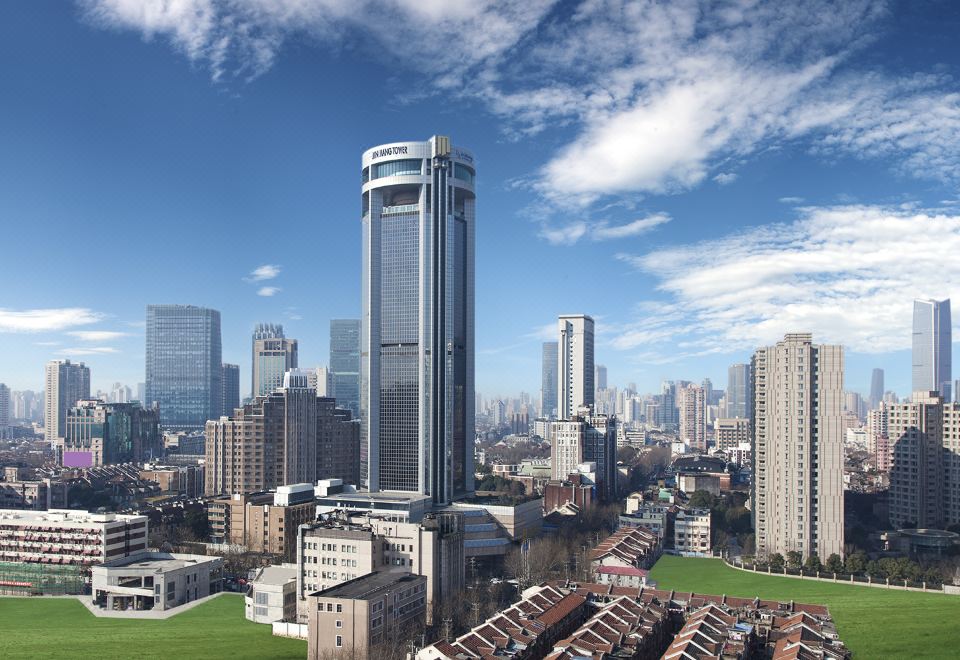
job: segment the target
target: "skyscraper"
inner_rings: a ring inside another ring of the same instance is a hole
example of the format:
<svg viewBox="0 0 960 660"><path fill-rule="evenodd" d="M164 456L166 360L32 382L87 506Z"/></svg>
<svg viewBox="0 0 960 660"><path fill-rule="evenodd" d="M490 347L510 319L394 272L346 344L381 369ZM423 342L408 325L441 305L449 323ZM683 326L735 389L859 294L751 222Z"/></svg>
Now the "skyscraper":
<svg viewBox="0 0 960 660"><path fill-rule="evenodd" d="M240 404L240 388L239 365L224 363L222 366L222 394L221 415L229 416Z"/></svg>
<svg viewBox="0 0 960 660"><path fill-rule="evenodd" d="M10 408L11 398L9 388L4 384L0 382L0 440L7 437L10 420Z"/></svg>
<svg viewBox="0 0 960 660"><path fill-rule="evenodd" d="M332 395L340 408L349 409L355 417L359 417L359 395L360 347L360 319L332 319L330 324L329 368L331 373L333 391Z"/></svg>
<svg viewBox="0 0 960 660"><path fill-rule="evenodd" d="M558 418L562 420L572 419L581 406L593 406L595 401L594 322L591 316L581 314L577 315L561 315L558 320L559 341L558 346Z"/></svg>
<svg viewBox="0 0 960 660"><path fill-rule="evenodd" d="M362 159L363 297L361 327L361 404L362 436L361 455L364 477L371 491L391 490L428 494L436 504L446 503L473 491L474 378L474 314L475 158L466 150L451 146L449 138L436 136L424 142L404 142L381 145L364 152Z"/></svg>
<svg viewBox="0 0 960 660"><path fill-rule="evenodd" d="M876 368L872 369L870 396L869 405L870 409L876 409L878 405L882 402L884 393L884 370L880 368Z"/></svg>
<svg viewBox="0 0 960 660"><path fill-rule="evenodd" d="M254 383L253 396L263 396L282 386L287 371L298 368L298 340L280 337L256 339L253 343L253 351L254 359L253 363Z"/></svg>
<svg viewBox="0 0 960 660"><path fill-rule="evenodd" d="M726 414L727 418L752 418L752 402L750 398L751 384L751 376L750 365L741 363L731 365L728 369L728 382L725 396L727 408Z"/></svg>
<svg viewBox="0 0 960 660"><path fill-rule="evenodd" d="M608 388L607 377L607 366L598 364L595 367L595 390L604 390Z"/></svg>
<svg viewBox="0 0 960 660"><path fill-rule="evenodd" d="M680 440L688 445L693 449L706 452L707 448L706 435L706 403L705 390L701 387L693 385L688 385L678 390L679 425Z"/></svg>
<svg viewBox="0 0 960 660"><path fill-rule="evenodd" d="M941 301L929 300L915 300L913 315L912 392L939 392L944 402L951 402L952 372L952 329L950 309L950 299Z"/></svg>
<svg viewBox="0 0 960 660"><path fill-rule="evenodd" d="M138 403L106 403L100 400L80 400L68 410L65 419L62 437L54 441L58 464L68 467L90 467L151 460L160 457L163 448L162 437L159 430L159 418L157 409L145 409Z"/></svg>
<svg viewBox="0 0 960 660"><path fill-rule="evenodd" d="M80 400L90 398L90 370L82 363L72 363L68 360L54 360L46 363L44 416L45 440L53 447L57 439L63 437L67 412Z"/></svg>
<svg viewBox="0 0 960 660"><path fill-rule="evenodd" d="M752 509L755 521L757 554L764 557L796 551L805 556L815 553L823 560L833 553L843 554L843 433L841 424L843 403L843 350L842 346L813 344L810 333L789 334L774 346L759 348L752 359L754 415L752 438L755 476L752 488Z"/></svg>
<svg viewBox="0 0 960 660"><path fill-rule="evenodd" d="M542 372L541 395L541 416L548 419L555 418L557 409L558 361L558 342L543 342L542 347Z"/></svg>
<svg viewBox="0 0 960 660"><path fill-rule="evenodd" d="M190 305L148 305L146 328L146 400L144 406L159 405L161 424L166 427L196 430L202 430L207 420L220 417L222 403L221 319L219 311Z"/></svg>
<svg viewBox="0 0 960 660"><path fill-rule="evenodd" d="M250 397L257 397L256 370L255 371L256 356L256 341L264 339L280 339L284 338L284 332L282 324L264 323L262 322L255 325L252 332L251 345L251 373L250 371L251 382Z"/></svg>

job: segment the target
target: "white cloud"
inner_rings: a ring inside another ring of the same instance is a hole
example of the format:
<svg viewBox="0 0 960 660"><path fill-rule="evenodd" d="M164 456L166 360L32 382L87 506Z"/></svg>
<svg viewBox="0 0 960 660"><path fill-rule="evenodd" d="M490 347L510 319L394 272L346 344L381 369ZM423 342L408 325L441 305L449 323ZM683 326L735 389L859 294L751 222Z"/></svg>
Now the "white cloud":
<svg viewBox="0 0 960 660"><path fill-rule="evenodd" d="M0 332L35 332L58 331L77 326L86 325L98 322L104 318L102 314L86 308L55 308L47 309L15 310L0 308Z"/></svg>
<svg viewBox="0 0 960 660"><path fill-rule="evenodd" d="M613 225L606 221L589 222L579 221L558 227L543 226L540 233L541 237L554 245L572 245L585 237L594 242L628 238L646 233L670 221L670 216L660 213L634 220L625 224Z"/></svg>
<svg viewBox="0 0 960 660"><path fill-rule="evenodd" d="M257 282L276 278L281 273L281 269L280 265L266 264L256 268L244 279L249 282Z"/></svg>
<svg viewBox="0 0 960 660"><path fill-rule="evenodd" d="M786 196L784 197L780 197L778 201L783 204L794 205L803 203L805 200L805 198L796 196Z"/></svg>
<svg viewBox="0 0 960 660"><path fill-rule="evenodd" d="M279 287L271 286L265 286L258 289L257 294L258 296L267 297L271 297L283 290Z"/></svg>
<svg viewBox="0 0 960 660"><path fill-rule="evenodd" d="M854 205L803 209L800 219L791 223L766 225L710 241L620 258L659 279L658 289L668 297L659 310L639 315L640 322L623 327L613 345L626 349L670 340L682 349L727 352L772 343L790 331L812 331L817 341L842 343L859 352L885 352L910 347L912 299L920 297L960 298L960 263L955 256L960 250L960 216L912 209Z"/></svg>
<svg viewBox="0 0 960 660"><path fill-rule="evenodd" d="M113 347L102 346L98 347L91 347L87 347L69 348L68 349L58 350L57 353L66 356L74 356L99 355L119 353L119 350Z"/></svg>
<svg viewBox="0 0 960 660"><path fill-rule="evenodd" d="M98 342L107 341L128 336L129 333L115 331L93 330L87 331L71 331L66 334L85 342Z"/></svg>
<svg viewBox="0 0 960 660"><path fill-rule="evenodd" d="M728 172L721 172L713 177L713 181L714 181L720 185L727 185L733 183L738 177L738 173Z"/></svg>

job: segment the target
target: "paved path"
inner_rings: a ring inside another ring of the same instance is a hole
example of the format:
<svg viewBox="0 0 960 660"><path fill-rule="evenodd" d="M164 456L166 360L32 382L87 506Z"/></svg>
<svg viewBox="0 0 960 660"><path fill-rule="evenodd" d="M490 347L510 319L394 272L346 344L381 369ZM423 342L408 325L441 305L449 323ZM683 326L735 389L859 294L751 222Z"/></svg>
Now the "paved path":
<svg viewBox="0 0 960 660"><path fill-rule="evenodd" d="M147 610L143 611L131 610L120 611L103 609L93 604L91 596L75 596L94 616L102 618L137 619L154 619L158 620L167 619L207 602L222 595L237 596L241 595L225 592L221 592L166 610Z"/></svg>

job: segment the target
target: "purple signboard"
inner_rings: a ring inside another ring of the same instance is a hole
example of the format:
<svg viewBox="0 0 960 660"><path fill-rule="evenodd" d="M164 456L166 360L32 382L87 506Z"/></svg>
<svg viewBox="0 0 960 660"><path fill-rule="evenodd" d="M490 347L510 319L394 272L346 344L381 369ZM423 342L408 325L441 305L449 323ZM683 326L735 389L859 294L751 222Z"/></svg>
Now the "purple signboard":
<svg viewBox="0 0 960 660"><path fill-rule="evenodd" d="M63 454L63 467L81 467L85 468L92 467L93 463L93 456L91 452L77 451L65 451Z"/></svg>

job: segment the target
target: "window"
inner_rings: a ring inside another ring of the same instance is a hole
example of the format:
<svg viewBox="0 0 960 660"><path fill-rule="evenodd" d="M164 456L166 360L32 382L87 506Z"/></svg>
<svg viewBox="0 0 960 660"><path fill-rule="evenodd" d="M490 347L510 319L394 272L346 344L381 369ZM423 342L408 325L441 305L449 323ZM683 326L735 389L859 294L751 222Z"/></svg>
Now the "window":
<svg viewBox="0 0 960 660"><path fill-rule="evenodd" d="M342 636L338 635L336 636L335 645L337 648L342 647Z"/></svg>
<svg viewBox="0 0 960 660"><path fill-rule="evenodd" d="M337 613L341 613L343 611L342 606L342 604L338 604L340 603L336 604L336 611Z"/></svg>
<svg viewBox="0 0 960 660"><path fill-rule="evenodd" d="M422 163L421 159L405 159L376 164L373 167L373 179L387 176L402 175L421 175Z"/></svg>
<svg viewBox="0 0 960 660"><path fill-rule="evenodd" d="M342 620L336 620L335 623L335 627L338 628L342 628Z"/></svg>

